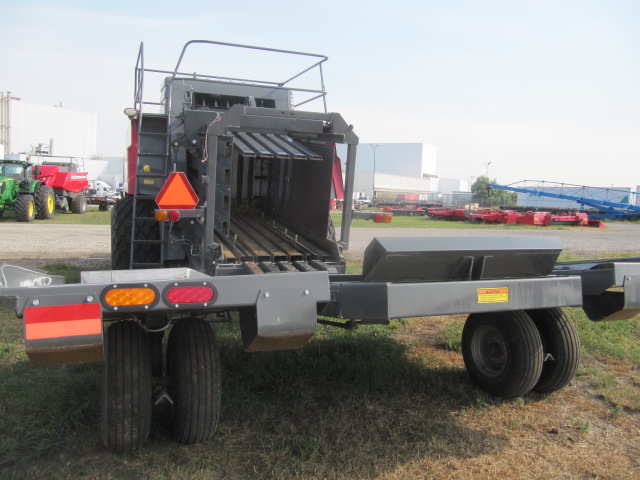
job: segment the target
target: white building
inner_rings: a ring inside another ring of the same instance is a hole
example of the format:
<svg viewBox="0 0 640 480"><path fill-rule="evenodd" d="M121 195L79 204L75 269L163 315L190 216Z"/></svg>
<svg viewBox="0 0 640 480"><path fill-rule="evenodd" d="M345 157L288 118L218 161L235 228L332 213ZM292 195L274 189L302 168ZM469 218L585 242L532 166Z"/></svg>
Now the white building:
<svg viewBox="0 0 640 480"><path fill-rule="evenodd" d="M392 198L396 195L407 194L421 201L432 202L442 201L443 198L454 198L454 202L461 196L460 201L468 203L470 196L470 181L466 179L443 179L436 176L437 158L437 148L432 145L421 143L362 143L358 145L356 156L356 172L354 182L354 196L365 195L373 199L375 190L375 198ZM346 155L346 146L338 145L338 154L343 161L343 168Z"/></svg>
<svg viewBox="0 0 640 480"><path fill-rule="evenodd" d="M83 112L65 108L61 105L44 105L28 102L7 92L0 92L0 157L8 156L15 158L28 155L33 163L39 163L50 160L61 160L73 158L83 171L87 171L89 179L105 181L115 188L123 181L123 157L114 157L104 158L97 156L97 113Z"/></svg>
<svg viewBox="0 0 640 480"><path fill-rule="evenodd" d="M0 142L4 145L6 154L21 153L31 154L42 153L52 155L69 156L89 158L97 154L97 114L68 109L61 106L47 105L41 105L25 101L8 93L2 93L0 99Z"/></svg>
<svg viewBox="0 0 640 480"><path fill-rule="evenodd" d="M436 195L438 190L438 179L435 174L437 159L437 150L435 146L421 143L379 143L375 144L361 143L358 147L356 155L356 172L354 182L354 193L373 197L374 190L379 195L395 193L409 193L421 195L425 200L428 195ZM346 156L346 146L338 144L338 154L343 161L343 169Z"/></svg>

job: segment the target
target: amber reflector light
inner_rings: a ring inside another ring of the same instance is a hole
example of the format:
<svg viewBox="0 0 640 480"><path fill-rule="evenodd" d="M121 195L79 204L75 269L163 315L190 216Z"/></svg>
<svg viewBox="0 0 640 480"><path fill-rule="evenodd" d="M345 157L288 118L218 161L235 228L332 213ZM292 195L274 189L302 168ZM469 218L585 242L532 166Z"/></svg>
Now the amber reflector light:
<svg viewBox="0 0 640 480"><path fill-rule="evenodd" d="M104 298L105 303L113 307L116 306L141 305L147 305L153 303L155 300L155 292L149 288L123 288L121 289L112 289L107 292Z"/></svg>

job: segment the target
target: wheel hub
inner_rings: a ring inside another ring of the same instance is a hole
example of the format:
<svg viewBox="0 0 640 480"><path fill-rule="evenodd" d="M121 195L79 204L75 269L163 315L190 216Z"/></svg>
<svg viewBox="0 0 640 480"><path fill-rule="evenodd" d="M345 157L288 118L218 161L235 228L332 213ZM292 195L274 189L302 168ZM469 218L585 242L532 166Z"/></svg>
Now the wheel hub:
<svg viewBox="0 0 640 480"><path fill-rule="evenodd" d="M487 376L497 376L503 371L507 363L507 348L506 343L501 333L493 327L488 325L482 325L474 334L471 347L473 359L478 368Z"/></svg>

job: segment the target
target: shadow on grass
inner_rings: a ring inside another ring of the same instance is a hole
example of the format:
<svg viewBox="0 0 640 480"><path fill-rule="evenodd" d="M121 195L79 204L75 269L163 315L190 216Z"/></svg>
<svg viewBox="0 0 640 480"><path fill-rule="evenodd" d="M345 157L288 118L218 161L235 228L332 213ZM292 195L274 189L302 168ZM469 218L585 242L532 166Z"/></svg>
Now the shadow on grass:
<svg viewBox="0 0 640 480"><path fill-rule="evenodd" d="M223 399L221 423L214 439L202 445L183 446L171 441L170 409L157 409L149 445L133 453L119 456L106 453L101 445L98 428L99 392L97 379L89 381L86 373L99 374L99 366L80 369L49 369L47 375L27 374L35 380L1 389L10 400L4 403L16 409L22 396L28 398L29 410L47 412L44 416L12 411L13 419L3 425L9 433L0 452L0 474L27 467L28 477L37 478L58 469L60 478L93 476L107 469L114 478L292 478L367 478L393 471L404 463L423 459L468 458L500 451L508 441L503 436L467 428L460 423L459 415L492 401L473 388L462 370L430 367L407 359L405 347L377 329L354 334L340 331L314 340L302 351L247 354L241 350L237 327L225 325L216 329L223 367ZM25 374L25 366L20 362L14 365L15 373L4 371L9 378ZM24 439L19 432L38 432L39 438ZM65 378L66 393L53 387L60 383L60 375ZM51 390L46 396L33 395L32 389ZM55 430L42 425L48 421L56 423ZM62 423L54 419L59 416L65 417Z"/></svg>

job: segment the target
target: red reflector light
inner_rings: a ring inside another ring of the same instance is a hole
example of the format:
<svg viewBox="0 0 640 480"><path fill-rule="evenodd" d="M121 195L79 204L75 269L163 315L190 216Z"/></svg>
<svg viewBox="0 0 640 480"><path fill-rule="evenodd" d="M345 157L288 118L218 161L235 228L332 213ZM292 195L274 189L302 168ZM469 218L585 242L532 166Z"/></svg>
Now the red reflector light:
<svg viewBox="0 0 640 480"><path fill-rule="evenodd" d="M208 286L181 286L175 287L169 289L166 294L166 298L168 302L176 304L193 303L204 303L212 301L214 297L214 290Z"/></svg>
<svg viewBox="0 0 640 480"><path fill-rule="evenodd" d="M180 218L180 212L176 210L173 210L168 212L168 220L172 222L178 221Z"/></svg>
<svg viewBox="0 0 640 480"><path fill-rule="evenodd" d="M375 223L383 223L384 221L384 215L380 213L378 213L374 215L373 219Z"/></svg>

